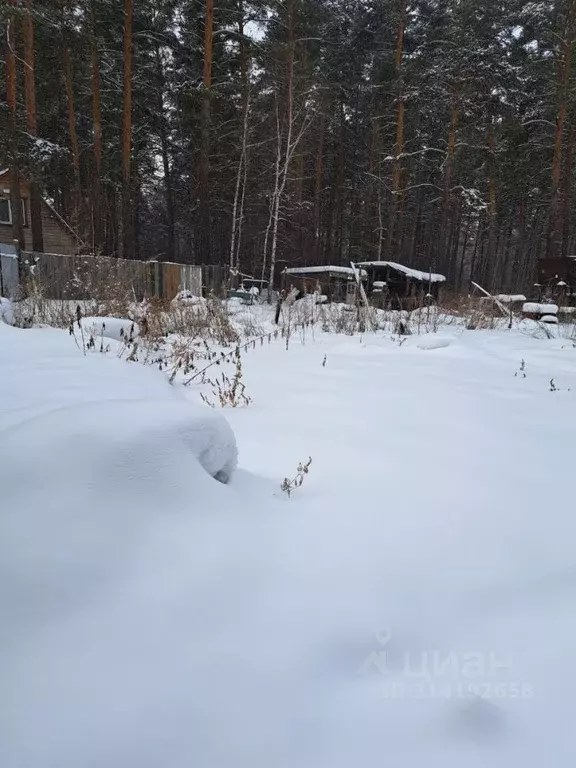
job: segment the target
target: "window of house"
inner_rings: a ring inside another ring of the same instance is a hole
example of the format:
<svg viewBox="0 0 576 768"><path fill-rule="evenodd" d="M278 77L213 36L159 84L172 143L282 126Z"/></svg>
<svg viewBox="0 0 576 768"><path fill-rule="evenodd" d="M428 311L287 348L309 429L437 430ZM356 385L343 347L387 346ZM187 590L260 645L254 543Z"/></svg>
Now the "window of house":
<svg viewBox="0 0 576 768"><path fill-rule="evenodd" d="M11 224L11 213L10 209L9 200L5 198L0 197L0 224Z"/></svg>
<svg viewBox="0 0 576 768"><path fill-rule="evenodd" d="M12 213L9 198L5 197L0 197L0 224L12 224ZM21 198L22 212L22 226L28 226L26 198Z"/></svg>

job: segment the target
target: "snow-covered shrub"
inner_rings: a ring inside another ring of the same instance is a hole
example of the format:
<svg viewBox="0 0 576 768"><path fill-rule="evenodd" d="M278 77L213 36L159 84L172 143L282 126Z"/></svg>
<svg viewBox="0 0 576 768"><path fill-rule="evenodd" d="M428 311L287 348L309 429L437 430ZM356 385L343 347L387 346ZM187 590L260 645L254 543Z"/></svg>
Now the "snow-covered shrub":
<svg viewBox="0 0 576 768"><path fill-rule="evenodd" d="M82 317L81 324L84 332L95 337L109 339L122 342L135 340L139 335L139 330L138 325L128 318L121 318L100 316L96 317Z"/></svg>
<svg viewBox="0 0 576 768"><path fill-rule="evenodd" d="M319 316L322 326L322 330L326 332L341 333L348 335L353 335L357 329L357 318L355 308L349 305L333 303L321 306Z"/></svg>
<svg viewBox="0 0 576 768"><path fill-rule="evenodd" d="M235 343L238 339L238 334L233 325L225 302L217 298L213 297L201 302L181 302L176 306L172 306L169 312L164 315L163 319L165 324L164 329L166 333L174 333L213 340L223 345Z"/></svg>
<svg viewBox="0 0 576 768"><path fill-rule="evenodd" d="M14 321L14 315L12 303L9 299L0 297L0 320L10 325L12 325Z"/></svg>
<svg viewBox="0 0 576 768"><path fill-rule="evenodd" d="M310 456L306 463L299 463L295 475L292 479L285 477L281 485L281 490L287 494L288 498L290 498L292 493L296 488L300 488L303 484L304 478L309 472L309 469L313 459Z"/></svg>
<svg viewBox="0 0 576 768"><path fill-rule="evenodd" d="M181 290L176 295L172 301L170 306L175 307L184 304L195 306L205 306L207 301L204 297L198 296L187 290Z"/></svg>
<svg viewBox="0 0 576 768"><path fill-rule="evenodd" d="M441 312L438 306L434 305L429 305L418 308L410 313L410 324L416 333L425 333L437 331L441 318Z"/></svg>
<svg viewBox="0 0 576 768"><path fill-rule="evenodd" d="M224 371L214 380L210 382L213 387L212 394L217 400L220 407L236 407L248 405L251 401L245 392L245 386L242 380L242 364L240 347L236 347L234 358L235 371L231 378ZM211 407L215 407L215 403L207 396L201 392L201 397L204 402Z"/></svg>

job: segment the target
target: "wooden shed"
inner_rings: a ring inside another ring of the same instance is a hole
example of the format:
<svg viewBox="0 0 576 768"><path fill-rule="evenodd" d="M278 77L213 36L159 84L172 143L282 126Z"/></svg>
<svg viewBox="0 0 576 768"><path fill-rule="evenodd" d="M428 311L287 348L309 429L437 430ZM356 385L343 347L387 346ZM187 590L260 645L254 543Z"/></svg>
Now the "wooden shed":
<svg viewBox="0 0 576 768"><path fill-rule="evenodd" d="M349 267L328 265L324 266L318 266L287 268L282 274L282 289L288 291L294 287L303 294L312 294L316 292L327 297L328 301L351 303L355 294L356 284L354 270ZM366 274L363 270L361 277L365 278Z"/></svg>
<svg viewBox="0 0 576 768"><path fill-rule="evenodd" d="M71 255L79 253L83 245L80 239L68 224L52 207L47 200L41 200L41 219L44 253L65 254ZM10 198L10 191L11 179L9 170L0 171L0 243L14 244L14 236L12 222L12 206ZM30 185L24 180L20 180L20 186L25 250L32 251L32 236L30 223Z"/></svg>
<svg viewBox="0 0 576 768"><path fill-rule="evenodd" d="M576 255L572 255L565 258L551 258L541 259L538 263L538 282L532 287L538 300L550 295L555 301L563 306L576 306Z"/></svg>
<svg viewBox="0 0 576 768"><path fill-rule="evenodd" d="M413 308L422 304L426 299L437 302L441 285L446 281L445 276L437 273L420 271L395 262L384 261L357 262L357 266L366 271L367 275L367 295L374 303L394 308Z"/></svg>

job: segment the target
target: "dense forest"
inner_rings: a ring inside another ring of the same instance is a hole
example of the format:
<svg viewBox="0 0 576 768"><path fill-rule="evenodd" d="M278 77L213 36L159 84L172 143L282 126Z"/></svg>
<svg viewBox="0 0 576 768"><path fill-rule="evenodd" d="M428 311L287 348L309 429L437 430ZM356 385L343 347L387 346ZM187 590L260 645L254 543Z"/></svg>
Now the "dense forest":
<svg viewBox="0 0 576 768"><path fill-rule="evenodd" d="M456 288L466 289L471 278L491 290L515 291L532 283L537 259L567 257L576 252L573 176L574 141L576 134L576 89L573 76L576 0L218 0L0 0L3 30L0 165L13 167L32 182L31 213L43 194L80 234L89 250L132 258L218 264L270 279L285 265L346 264L351 260L387 259L446 274Z"/></svg>

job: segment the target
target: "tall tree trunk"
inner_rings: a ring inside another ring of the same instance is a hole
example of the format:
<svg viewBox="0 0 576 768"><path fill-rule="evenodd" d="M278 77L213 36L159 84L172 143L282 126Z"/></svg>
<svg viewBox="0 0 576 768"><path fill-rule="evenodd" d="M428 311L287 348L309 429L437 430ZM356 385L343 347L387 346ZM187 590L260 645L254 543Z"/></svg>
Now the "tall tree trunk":
<svg viewBox="0 0 576 768"><path fill-rule="evenodd" d="M274 215L276 204L276 200L279 193L281 174L282 144L282 134L278 100L276 94L275 103L275 109L277 136L276 147L276 153L274 179L274 190L269 202L269 216L264 238L263 248L262 271L261 279L263 287L267 266L268 250L268 246L274 221ZM271 294L272 286L268 286L268 300L271 301Z"/></svg>
<svg viewBox="0 0 576 768"><path fill-rule="evenodd" d="M488 132L488 146L489 152L487 165L488 169L488 182L489 194L488 217L488 236L486 253L485 268L495 268L494 264L496 241L496 148L493 119L491 116Z"/></svg>
<svg viewBox="0 0 576 768"><path fill-rule="evenodd" d="M472 215L468 214L467 220L462 241L462 245L460 258L455 286L457 290L462 291L463 289L464 268L466 263L466 256L468 251L468 247L470 232L473 224L472 219ZM470 279L470 273L467 278Z"/></svg>
<svg viewBox="0 0 576 768"><path fill-rule="evenodd" d="M450 124L447 153L444 170L444 183L442 213L438 254L443 269L447 267L446 249L449 224L453 160L454 156L456 137L456 130L459 117L455 95L454 93L452 104Z"/></svg>
<svg viewBox="0 0 576 768"><path fill-rule="evenodd" d="M370 146L368 172L369 176L368 183L368 191L364 214L363 228L364 232L363 241L366 245L369 252L376 252L380 261L382 253L382 224L381 193L382 181L380 177L380 161L379 157L380 147L380 117L379 100L375 99L374 107L372 115L372 126ZM374 232L375 228L377 232L376 246L374 246Z"/></svg>
<svg viewBox="0 0 576 768"><path fill-rule="evenodd" d="M94 0L92 0L91 7L91 77L92 99L93 145L92 211L93 247L96 253L102 248L103 243L102 220L102 128L101 105L101 85L97 39L97 24Z"/></svg>
<svg viewBox="0 0 576 768"><path fill-rule="evenodd" d="M134 258L134 224L133 215L131 179L132 131L132 90L133 68L133 37L132 33L133 19L133 0L124 0L124 21L123 44L124 60L123 83L123 116L122 139L122 189L123 231L123 258Z"/></svg>
<svg viewBox="0 0 576 768"><path fill-rule="evenodd" d="M16 46L17 42L16 27L16 16L15 12L10 12L7 19L6 38L6 66L8 117L10 176L10 205L11 209L13 238L21 250L25 248L20 187L17 100ZM9 0L9 6L15 6L15 0Z"/></svg>
<svg viewBox="0 0 576 768"><path fill-rule="evenodd" d="M34 28L32 13L32 0L26 0L26 13L23 18L24 44L24 62L26 115L27 130L30 136L36 137L38 132L37 127L35 80ZM42 225L42 204L40 190L36 179L33 176L30 180L30 219L32 239L32 251L40 252L44 251Z"/></svg>
<svg viewBox="0 0 576 768"><path fill-rule="evenodd" d="M64 28L63 53L64 73L68 115L68 124L72 156L74 176L74 201L75 223L77 223L80 205L80 158L79 143L77 130L73 78L73 68L70 50L66 40L66 32Z"/></svg>
<svg viewBox="0 0 576 768"><path fill-rule="evenodd" d="M342 259L344 235L343 229L344 221L345 196L344 192L345 178L345 121L344 98L341 94L339 105L339 122L338 145L336 189L336 222L335 245L336 252L334 256L334 261L339 265Z"/></svg>
<svg viewBox="0 0 576 768"><path fill-rule="evenodd" d="M294 59L295 37L294 33L295 21L295 0L289 0L287 11L288 48L287 53L287 96L286 119L287 123L286 142L279 186L276 191L273 213L272 226L272 238L270 260L269 285L268 297L271 301L271 292L274 285L280 206L286 185L291 161L294 152L304 131L304 126L293 140L294 122ZM277 126L280 132L280 125Z"/></svg>
<svg viewBox="0 0 576 768"><path fill-rule="evenodd" d="M243 128L243 153L242 174L241 193L237 223L235 266L236 270L240 271L240 254L244 216L244 208L247 185L249 156L248 151L248 143L250 107L250 86L249 82L250 56L244 29L244 15L243 0L239 0L239 25L240 47L240 67L242 90L243 113L244 117Z"/></svg>
<svg viewBox="0 0 576 768"><path fill-rule="evenodd" d="M176 257L175 246L175 223L174 200L167 125L164 102L165 79L159 44L155 45L155 58L158 86L157 90L158 96L158 128L161 148L167 220L167 261L174 262Z"/></svg>
<svg viewBox="0 0 576 768"><path fill-rule="evenodd" d="M233 204L229 259L231 282L231 287L236 287L238 283L241 226L244 213L245 188L247 172L247 155L249 108L248 58L244 26L244 17L243 0L239 0L238 5L239 16L238 21L238 32L240 43L240 72L242 92L242 116L243 114L241 149L237 170L234 199Z"/></svg>
<svg viewBox="0 0 576 768"><path fill-rule="evenodd" d="M213 46L214 0L206 0L205 9L204 57L203 74L202 113L201 124L201 141L198 178L199 182L199 250L200 258L203 263L211 263L211 230L210 226L209 167L211 116L211 97Z"/></svg>
<svg viewBox="0 0 576 768"><path fill-rule="evenodd" d="M568 136L564 168L563 197L563 226L561 250L561 254L562 258L567 258L569 254L569 246L571 215L571 184L573 165L574 147L574 143L576 135L576 126L571 118Z"/></svg>
<svg viewBox="0 0 576 768"><path fill-rule="evenodd" d="M561 58L559 68L559 103L556 124L552 170L550 211L546 253L547 258L556 257L560 238L560 192L561 164L564 132L567 113L567 106L572 65L576 8L576 0L568 0L561 50Z"/></svg>
<svg viewBox="0 0 576 768"><path fill-rule="evenodd" d="M400 0L400 17L397 31L394 62L397 84L397 107L395 148L392 175L392 193L388 235L388 254L391 254L393 247L397 222L399 203L399 197L401 193L402 171L402 154L404 150L405 102L402 73L402 65L405 29L407 21L408 9L406 0Z"/></svg>
<svg viewBox="0 0 576 768"><path fill-rule="evenodd" d="M326 117L325 110L322 109L318 138L318 144L315 167L314 198L314 236L316 261L320 264L320 259L321 239L320 241L321 227L322 197L324 169L324 150L326 126Z"/></svg>

